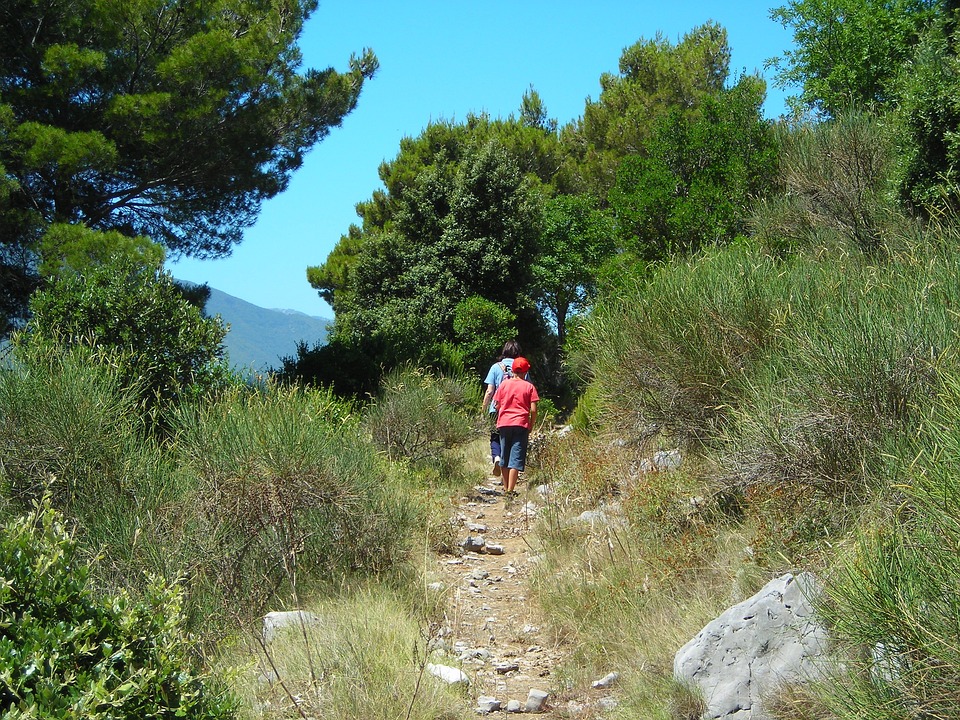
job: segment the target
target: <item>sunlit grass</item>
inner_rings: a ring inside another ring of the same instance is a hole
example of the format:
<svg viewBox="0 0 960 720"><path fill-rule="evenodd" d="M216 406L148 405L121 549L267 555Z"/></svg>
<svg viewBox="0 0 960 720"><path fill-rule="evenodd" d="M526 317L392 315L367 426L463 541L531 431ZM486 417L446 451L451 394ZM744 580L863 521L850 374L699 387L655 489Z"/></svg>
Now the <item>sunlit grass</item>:
<svg viewBox="0 0 960 720"><path fill-rule="evenodd" d="M451 688L427 672L426 663L438 661L429 655L427 645L429 622L411 610L405 599L381 587L369 587L309 605L308 609L320 621L295 626L279 634L269 645L250 637L221 663L247 668L234 676L235 690L242 700L249 720L298 717L339 718L346 720L455 720L472 716L467 691Z"/></svg>

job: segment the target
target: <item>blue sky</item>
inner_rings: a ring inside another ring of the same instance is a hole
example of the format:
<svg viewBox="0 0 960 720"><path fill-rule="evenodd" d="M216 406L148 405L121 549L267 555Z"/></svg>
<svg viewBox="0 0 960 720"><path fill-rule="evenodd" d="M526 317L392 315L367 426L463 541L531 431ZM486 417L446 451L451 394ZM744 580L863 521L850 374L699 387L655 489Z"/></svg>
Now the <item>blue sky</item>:
<svg viewBox="0 0 960 720"><path fill-rule="evenodd" d="M306 281L306 267L321 264L351 223L359 221L353 207L381 186L377 172L380 162L395 158L402 137L415 137L433 120L464 120L470 112L505 117L517 113L523 94L532 84L544 101L549 115L562 125L582 116L586 98L598 99L601 73L616 73L622 49L642 39L652 39L658 31L673 44L696 26L713 19L727 29L732 54L731 74L759 72L768 79L767 117L775 118L784 112L784 92L775 88L763 62L792 47L791 34L769 18L770 8L784 3L748 0L733 2L678 0L661 1L486 0L482 3L452 0L366 0L323 0L306 25L300 41L305 67L346 69L349 55L370 46L381 60L378 74L364 86L357 108L310 153L285 192L264 204L258 220L229 258L202 261L184 260L168 266L176 278L202 283L262 307L298 310L307 314L333 318L333 313Z"/></svg>

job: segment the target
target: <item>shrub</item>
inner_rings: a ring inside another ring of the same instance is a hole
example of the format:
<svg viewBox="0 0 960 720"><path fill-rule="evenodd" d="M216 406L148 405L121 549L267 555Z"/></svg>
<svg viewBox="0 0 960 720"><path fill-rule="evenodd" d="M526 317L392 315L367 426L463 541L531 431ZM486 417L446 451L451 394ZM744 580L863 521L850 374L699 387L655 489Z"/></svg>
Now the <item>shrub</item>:
<svg viewBox="0 0 960 720"><path fill-rule="evenodd" d="M873 264L860 257L835 258L829 264L799 258L781 266L779 274L783 308L777 354L754 376L729 428L730 449L722 463L741 491L748 493L767 527L763 534L775 544L771 552L791 554L822 544L825 548L855 522L862 509L889 480L891 459L901 453L902 440L921 428L924 407L929 406L936 394L938 369L956 364L948 352L958 327L951 300L960 289L955 271L955 251L891 264Z"/></svg>
<svg viewBox="0 0 960 720"><path fill-rule="evenodd" d="M474 431L466 408L479 408L480 400L476 396L478 386L469 386L462 380L433 376L423 371L408 367L392 372L384 381L379 398L368 409L365 422L376 444L393 460L408 461L413 467L422 467L439 461L444 451L455 447L468 439Z"/></svg>
<svg viewBox="0 0 960 720"><path fill-rule="evenodd" d="M191 663L188 639L183 633L179 591L161 583L154 583L144 601L134 601L126 594L105 598L96 597L88 585L89 568L78 558L76 545L46 497L30 514L8 523L0 537L0 675L3 679L0 706L3 717L102 718L190 717L198 720L236 717L236 702Z"/></svg>
<svg viewBox="0 0 960 720"><path fill-rule="evenodd" d="M134 393L124 392L119 373L92 350L79 348L65 355L57 351L20 353L12 366L0 372L0 448L4 459L2 470L8 492L25 507L38 498L52 478L52 489L58 504L82 503L84 495L94 487L117 486L123 481L126 452L139 443L138 404Z"/></svg>
<svg viewBox="0 0 960 720"><path fill-rule="evenodd" d="M191 490L180 503L180 549L171 555L197 580L195 603L212 602L211 615L228 613L242 621L258 613L280 593L338 585L353 576L399 575L404 573L409 531L416 525L418 511L399 489L396 475L386 466L360 428L351 406L335 399L329 391L266 387L261 392L237 392L214 403L179 410L174 419L178 437L174 450L190 480Z"/></svg>
<svg viewBox="0 0 960 720"><path fill-rule="evenodd" d="M796 247L810 245L818 230L836 232L850 239L863 251L881 250L883 234L896 225L892 218L900 219L895 207L890 177L894 154L883 129L877 119L866 113L850 110L830 122L792 126L781 133L783 142L779 180L784 190L783 195L761 204L753 219L753 226L773 245L787 244Z"/></svg>
<svg viewBox="0 0 960 720"><path fill-rule="evenodd" d="M603 410L602 421L631 438L647 439L664 432L680 441L711 442L726 421L730 409L740 401L750 369L765 358L775 338L776 317L772 298L764 285L776 274L770 267L772 261L742 245L703 254L693 259L652 270L646 279L617 295L604 299L586 322L574 346L574 365L585 370L596 383L597 401L592 405Z"/></svg>
<svg viewBox="0 0 960 720"><path fill-rule="evenodd" d="M58 509L77 524L80 545L105 556L99 567L102 575L110 570L112 582L123 584L138 582L145 558L137 554L150 548L162 522L161 508L174 501L176 493L172 470L152 437L145 432L137 392L124 388L119 371L102 356L90 348L77 347L70 351L30 352L18 351L16 361L0 372L0 474L4 499L16 513L25 510L46 491Z"/></svg>
<svg viewBox="0 0 960 720"><path fill-rule="evenodd" d="M33 316L17 343L30 345L47 343L67 348L85 344L109 355L111 361L119 367L125 384L138 390L148 405L164 405L220 385L230 377L222 360L222 342L227 330L219 318L205 319L200 310L185 299L168 272L128 259L90 268L84 273L65 273L50 287L35 294L30 305Z"/></svg>
<svg viewBox="0 0 960 720"><path fill-rule="evenodd" d="M374 394L378 386L382 370L364 350L333 336L324 344L316 343L311 347L304 341L298 342L295 356L281 357L281 367L276 373L277 379L290 384L300 383L329 388L343 398L356 398Z"/></svg>

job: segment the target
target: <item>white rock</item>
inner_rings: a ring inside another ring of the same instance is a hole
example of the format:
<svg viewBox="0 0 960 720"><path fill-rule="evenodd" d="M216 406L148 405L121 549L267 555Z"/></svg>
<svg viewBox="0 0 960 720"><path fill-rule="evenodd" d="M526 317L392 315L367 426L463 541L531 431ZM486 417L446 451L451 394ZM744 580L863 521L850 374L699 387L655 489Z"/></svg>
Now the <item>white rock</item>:
<svg viewBox="0 0 960 720"><path fill-rule="evenodd" d="M597 524L606 525L608 522L606 514L600 510L588 510L583 512L577 517L577 521L581 523L588 524L592 526Z"/></svg>
<svg viewBox="0 0 960 720"><path fill-rule="evenodd" d="M618 681L620 675L616 672L611 672L599 680L593 682L591 687L601 689L610 687Z"/></svg>
<svg viewBox="0 0 960 720"><path fill-rule="evenodd" d="M306 611L297 610L293 611L276 611L267 613L264 617L262 628L262 636L265 643L270 643L280 631L291 629L301 629L305 627L318 624L321 619L316 615Z"/></svg>
<svg viewBox="0 0 960 720"><path fill-rule="evenodd" d="M501 702L495 698L487 696L479 696L477 702L477 709L479 713L486 714L499 711L501 707Z"/></svg>
<svg viewBox="0 0 960 720"><path fill-rule="evenodd" d="M606 711L613 710L617 708L619 703L615 697L607 696L598 699L597 704L599 706Z"/></svg>
<svg viewBox="0 0 960 720"><path fill-rule="evenodd" d="M543 499L548 499L554 497L556 493L555 487L551 484L544 484L536 487L535 491L538 496Z"/></svg>
<svg viewBox="0 0 960 720"><path fill-rule="evenodd" d="M544 691L532 688L529 692L524 711L534 713L540 712L544 709L549 693Z"/></svg>
<svg viewBox="0 0 960 720"><path fill-rule="evenodd" d="M469 678L462 670L450 666L428 663L426 667L427 672L441 680L449 685L469 685Z"/></svg>
<svg viewBox="0 0 960 720"><path fill-rule="evenodd" d="M787 574L771 581L751 599L730 608L706 626L675 655L674 674L677 679L698 688L703 695L707 706L704 718L723 718L727 720L758 720L769 717L763 702L775 694L779 686L786 682L801 682L819 676L819 663L826 651L827 637L826 630L815 617L812 600L821 590L813 575L802 573L796 576Z"/></svg>

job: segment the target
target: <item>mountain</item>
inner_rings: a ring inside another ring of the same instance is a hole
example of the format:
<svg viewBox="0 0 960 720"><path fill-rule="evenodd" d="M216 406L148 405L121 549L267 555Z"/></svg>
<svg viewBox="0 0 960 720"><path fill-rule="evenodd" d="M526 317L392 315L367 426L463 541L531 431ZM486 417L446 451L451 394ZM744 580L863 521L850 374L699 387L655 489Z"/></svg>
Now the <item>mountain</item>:
<svg viewBox="0 0 960 720"><path fill-rule="evenodd" d="M305 341L309 347L325 341L330 320L319 316L312 316L292 310L265 309L215 289L211 287L211 293L205 309L208 315L219 314L230 327L224 342L231 366L241 370L263 371L281 366L280 358L295 356L298 341Z"/></svg>

